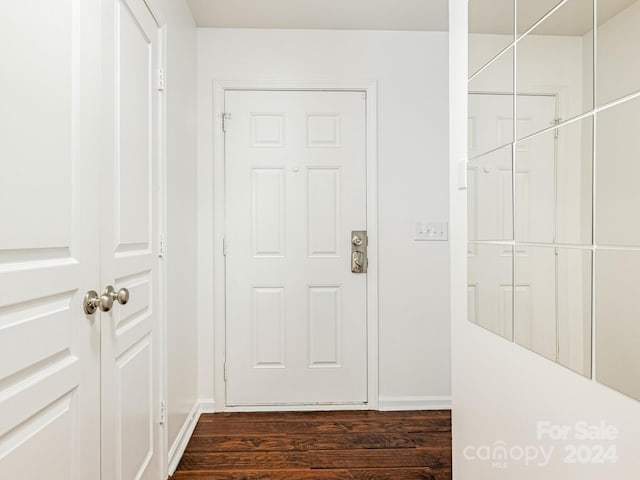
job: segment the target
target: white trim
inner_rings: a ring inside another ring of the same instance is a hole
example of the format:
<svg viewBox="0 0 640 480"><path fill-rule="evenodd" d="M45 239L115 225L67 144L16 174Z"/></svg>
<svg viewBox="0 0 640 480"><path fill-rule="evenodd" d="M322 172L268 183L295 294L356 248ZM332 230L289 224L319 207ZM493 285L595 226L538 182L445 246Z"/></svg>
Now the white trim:
<svg viewBox="0 0 640 480"><path fill-rule="evenodd" d="M200 402L196 402L187 416L177 436L168 453L168 476L172 476L175 472L189 441L198 422L202 411Z"/></svg>
<svg viewBox="0 0 640 480"><path fill-rule="evenodd" d="M452 400L451 396L399 396L397 397L381 397L379 400L379 410L384 411L396 411L419 410L450 410L452 405Z"/></svg>
<svg viewBox="0 0 640 480"><path fill-rule="evenodd" d="M166 20L162 14L161 9L157 5L157 0L143 0L143 2L151 14L158 27L166 26Z"/></svg>
<svg viewBox="0 0 640 480"><path fill-rule="evenodd" d="M361 403L357 404L307 404L263 405L251 405L247 406L243 405L237 406L225 406L223 411L228 413L231 412L277 412L286 410L287 411L301 412L318 411L345 411L366 410L370 410L373 408L368 404L364 404Z"/></svg>
<svg viewBox="0 0 640 480"><path fill-rule="evenodd" d="M160 359L158 385L157 391L160 395L154 407L159 410L161 403L165 404L164 423L159 426L159 448L162 453L160 457L160 471L164 476L167 471L168 434L166 406L168 402L168 315L167 288L168 280L167 257L159 257L158 262L158 284L156 292L159 296L159 301L157 342L159 343ZM166 92L154 89L154 93L158 96L158 130L159 134L157 175L158 185L158 238L153 239L153 242L159 242L159 237L167 234L168 216L168 172L167 97ZM162 68L167 65L167 26L160 26L158 30L158 67ZM149 11L154 14L147 3Z"/></svg>
<svg viewBox="0 0 640 480"><path fill-rule="evenodd" d="M214 358L214 379L215 401L222 411L226 411L226 387L224 379L225 345L225 327L224 323L226 310L225 268L213 268L217 261L223 267L224 261L222 246L226 223L225 214L224 137L222 129L222 115L224 111L225 90L278 90L311 91L315 90L334 91L357 91L366 93L367 219L367 225L369 240L369 267L367 277L367 318L368 340L367 346L368 364L368 401L363 408L378 409L378 214L377 101L377 81L351 82L238 81L223 81L213 80L213 178L205 178L206 186L213 187L214 197L213 215L214 219L213 252L213 263L206 262L201 268L214 272ZM361 409L364 405L336 405L331 409Z"/></svg>
<svg viewBox="0 0 640 480"><path fill-rule="evenodd" d="M201 414L206 413L216 413L215 402L213 399L200 399L199 402L200 408L200 412Z"/></svg>
<svg viewBox="0 0 640 480"><path fill-rule="evenodd" d="M213 400L207 399L206 400L200 399L193 406L168 453L168 476L172 476L175 472L180 461L185 451L189 441L202 414L214 413L215 407Z"/></svg>

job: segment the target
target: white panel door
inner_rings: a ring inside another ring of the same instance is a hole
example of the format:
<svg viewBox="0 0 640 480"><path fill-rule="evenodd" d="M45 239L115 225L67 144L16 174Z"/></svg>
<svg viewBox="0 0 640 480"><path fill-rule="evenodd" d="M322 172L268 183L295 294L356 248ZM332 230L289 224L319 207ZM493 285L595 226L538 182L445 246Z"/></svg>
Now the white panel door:
<svg viewBox="0 0 640 480"><path fill-rule="evenodd" d="M159 369L158 252L159 98L161 94L157 89L158 47L159 30L143 0L103 0L103 65L104 113L106 142L100 177L102 205L100 220L102 228L102 289L107 285L130 290L130 299L126 305L115 304L110 312L102 314L102 445L103 479L160 479L159 430Z"/></svg>
<svg viewBox="0 0 640 480"><path fill-rule="evenodd" d="M0 2L0 56L2 63L0 78L0 321L0 477L27 480L83 480L100 478L100 423L99 384L100 324L95 317L84 315L82 301L86 291L98 288L99 276L97 171L99 150L99 5L97 0L36 0L27 2Z"/></svg>
<svg viewBox="0 0 640 480"><path fill-rule="evenodd" d="M227 286L226 351L227 405L261 405L363 403L367 401L367 308L366 274L354 274L351 270L351 230L366 230L366 97L361 92L248 91L226 91L225 110L232 117L227 123L225 139L227 249L226 264Z"/></svg>

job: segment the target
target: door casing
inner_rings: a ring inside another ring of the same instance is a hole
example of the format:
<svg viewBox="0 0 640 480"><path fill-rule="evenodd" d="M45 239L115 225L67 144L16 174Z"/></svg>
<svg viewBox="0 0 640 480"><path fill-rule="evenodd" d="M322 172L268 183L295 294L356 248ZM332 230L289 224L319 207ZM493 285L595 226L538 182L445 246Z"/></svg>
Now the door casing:
<svg viewBox="0 0 640 480"><path fill-rule="evenodd" d="M240 90L285 91L349 91L366 93L366 157L367 225L369 241L369 267L367 275L367 363L368 402L361 405L337 404L321 406L317 405L287 406L286 410L357 410L378 408L378 228L377 223L378 207L377 116L377 82L325 82L321 83L257 81L221 81L213 80L213 144L213 177L205 180L213 189L214 195L213 250L211 254L214 263L201 262L202 268L213 270L214 301L213 318L214 353L212 370L214 390L215 411L272 411L283 410L282 406L248 406L227 407L226 402L226 383L224 377L224 370L226 343L226 276L223 246L226 222L225 157L224 134L222 125L226 91Z"/></svg>

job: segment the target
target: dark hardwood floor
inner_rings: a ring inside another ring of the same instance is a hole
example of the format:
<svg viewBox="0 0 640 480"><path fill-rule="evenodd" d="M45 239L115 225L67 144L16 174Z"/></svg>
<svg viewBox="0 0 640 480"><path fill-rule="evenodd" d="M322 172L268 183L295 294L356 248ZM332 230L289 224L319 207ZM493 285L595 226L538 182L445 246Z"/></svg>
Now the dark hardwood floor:
<svg viewBox="0 0 640 480"><path fill-rule="evenodd" d="M449 480L451 476L451 419L449 411L380 412L368 411L332 412L223 413L202 415L172 480L192 479L209 480Z"/></svg>

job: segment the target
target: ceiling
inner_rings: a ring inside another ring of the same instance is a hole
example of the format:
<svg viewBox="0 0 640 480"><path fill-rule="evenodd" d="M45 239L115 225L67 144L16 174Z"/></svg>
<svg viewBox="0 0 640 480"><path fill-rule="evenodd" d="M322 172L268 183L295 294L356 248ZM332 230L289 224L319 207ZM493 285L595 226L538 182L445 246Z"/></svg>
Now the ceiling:
<svg viewBox="0 0 640 480"><path fill-rule="evenodd" d="M198 27L241 28L321 29L348 30L389 30L412 31L448 31L448 0L187 0Z"/></svg>

